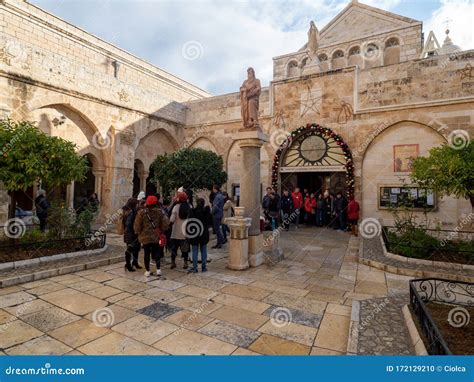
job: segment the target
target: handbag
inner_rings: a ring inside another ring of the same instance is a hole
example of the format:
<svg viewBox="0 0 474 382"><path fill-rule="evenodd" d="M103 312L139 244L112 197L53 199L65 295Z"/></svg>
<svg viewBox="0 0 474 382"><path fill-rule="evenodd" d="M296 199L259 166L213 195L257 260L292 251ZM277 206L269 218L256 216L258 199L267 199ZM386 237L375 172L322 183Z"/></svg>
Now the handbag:
<svg viewBox="0 0 474 382"><path fill-rule="evenodd" d="M158 228L149 215L145 210L145 214L150 222L152 227L155 231L155 232L158 237L158 243L160 247L165 247L167 242L167 240L166 235L162 232L160 228Z"/></svg>

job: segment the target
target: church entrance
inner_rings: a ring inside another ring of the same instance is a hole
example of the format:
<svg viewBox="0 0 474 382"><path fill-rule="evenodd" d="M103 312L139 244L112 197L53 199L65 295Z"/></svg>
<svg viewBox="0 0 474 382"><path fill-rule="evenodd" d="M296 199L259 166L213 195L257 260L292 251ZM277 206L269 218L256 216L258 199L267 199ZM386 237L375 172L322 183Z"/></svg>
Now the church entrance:
<svg viewBox="0 0 474 382"><path fill-rule="evenodd" d="M297 186L303 193L305 189L311 193L321 194L326 190L335 195L339 192L348 197L354 193L354 185L352 155L347 145L342 138L330 129L315 124L311 124L293 131L286 141L282 143L276 154L272 170L272 186L280 192L284 189L294 190Z"/></svg>
<svg viewBox="0 0 474 382"><path fill-rule="evenodd" d="M330 190L330 192L335 194L341 192L344 196L346 192L346 177L345 172L302 172L298 173L281 173L281 184L282 188L292 190L297 187L302 191L306 190L311 193L321 194L326 190Z"/></svg>

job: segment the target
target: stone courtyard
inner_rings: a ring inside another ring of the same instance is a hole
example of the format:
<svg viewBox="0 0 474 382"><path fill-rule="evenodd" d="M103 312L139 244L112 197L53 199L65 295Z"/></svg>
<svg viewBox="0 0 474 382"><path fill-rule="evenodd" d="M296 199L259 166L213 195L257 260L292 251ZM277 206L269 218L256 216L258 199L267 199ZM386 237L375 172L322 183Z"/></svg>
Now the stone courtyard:
<svg viewBox="0 0 474 382"><path fill-rule="evenodd" d="M347 353L353 301L395 296L407 301L409 277L390 274L357 263L359 240L344 233L326 229L299 228L282 234L281 244L285 253L285 259L273 265L265 265L240 272L227 270L225 249L210 252L209 272L188 275L184 269L169 270L165 265L163 278L145 278L142 272L129 273L124 271L122 263L54 277L0 289L0 352L8 354L203 354L248 355L253 354L338 355ZM390 352L394 354L413 354L403 323L394 333L384 333L383 344L398 343ZM391 312L388 308L382 310L380 320L388 325L396 325L398 309ZM366 354L380 354L377 341L372 341L369 331L362 352ZM123 254L119 235L112 235L108 251Z"/></svg>

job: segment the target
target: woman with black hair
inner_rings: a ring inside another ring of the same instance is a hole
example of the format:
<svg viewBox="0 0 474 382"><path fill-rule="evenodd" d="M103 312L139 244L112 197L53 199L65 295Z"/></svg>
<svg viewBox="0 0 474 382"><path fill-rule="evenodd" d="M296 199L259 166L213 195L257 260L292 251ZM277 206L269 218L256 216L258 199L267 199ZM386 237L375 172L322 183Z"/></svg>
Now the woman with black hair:
<svg viewBox="0 0 474 382"><path fill-rule="evenodd" d="M188 217L190 209L188 201L188 195L184 192L177 192L176 203L171 212L170 221L173 225L171 234L172 248L171 247L172 257L171 269L176 268L176 260L178 249L181 250L183 261L183 268L187 270L188 266L189 244L186 238L186 221Z"/></svg>
<svg viewBox="0 0 474 382"><path fill-rule="evenodd" d="M136 198L130 198L122 209L123 211L122 220L124 236L124 241L127 246L125 254L125 269L130 272L134 272L135 268L139 269L143 268L139 265L138 260L139 253L141 246L138 237L134 230L134 224L137 212L137 208L138 202ZM133 257L133 263L131 262Z"/></svg>
<svg viewBox="0 0 474 382"><path fill-rule="evenodd" d="M207 245L209 241L209 226L212 225L212 217L209 206L205 206L205 202L203 198L198 198L197 201L196 207L191 210L189 214L188 226L186 228L187 237L192 247L192 260L193 264L192 269L188 269L188 273L198 273L198 257L199 251L201 252L202 268L202 272L207 272Z"/></svg>

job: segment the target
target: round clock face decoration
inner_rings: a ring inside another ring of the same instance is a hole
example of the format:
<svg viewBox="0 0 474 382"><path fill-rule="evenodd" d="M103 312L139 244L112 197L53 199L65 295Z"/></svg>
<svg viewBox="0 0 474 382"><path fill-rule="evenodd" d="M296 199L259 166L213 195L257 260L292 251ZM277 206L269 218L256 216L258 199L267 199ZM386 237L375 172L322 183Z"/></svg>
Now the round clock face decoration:
<svg viewBox="0 0 474 382"><path fill-rule="evenodd" d="M309 162L315 162L321 160L325 156L327 149L327 144L325 140L319 136L308 136L301 142L299 147L300 155Z"/></svg>
<svg viewBox="0 0 474 382"><path fill-rule="evenodd" d="M291 146L286 151L282 165L288 167L317 166L325 166L344 165L345 163L344 152L334 139L330 137L325 137L315 134L305 134L294 139Z"/></svg>

